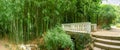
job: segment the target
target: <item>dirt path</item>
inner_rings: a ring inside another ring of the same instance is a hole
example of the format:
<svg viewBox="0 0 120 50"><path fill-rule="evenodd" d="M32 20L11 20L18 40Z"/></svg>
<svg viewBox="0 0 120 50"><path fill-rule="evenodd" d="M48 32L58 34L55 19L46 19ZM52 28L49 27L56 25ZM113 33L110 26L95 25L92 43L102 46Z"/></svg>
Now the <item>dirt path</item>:
<svg viewBox="0 0 120 50"><path fill-rule="evenodd" d="M2 44L4 43L0 41L0 50L10 50L4 45L6 44Z"/></svg>
<svg viewBox="0 0 120 50"><path fill-rule="evenodd" d="M0 45L0 50L8 50L8 48L4 47L6 46Z"/></svg>

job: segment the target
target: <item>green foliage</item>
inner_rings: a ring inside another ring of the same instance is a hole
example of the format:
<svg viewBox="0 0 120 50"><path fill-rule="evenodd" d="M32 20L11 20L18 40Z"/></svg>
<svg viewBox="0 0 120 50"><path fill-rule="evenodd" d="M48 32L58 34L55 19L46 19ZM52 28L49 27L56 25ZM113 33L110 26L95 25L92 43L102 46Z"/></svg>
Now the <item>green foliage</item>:
<svg viewBox="0 0 120 50"><path fill-rule="evenodd" d="M116 13L116 17L114 21L114 24L119 24L120 22L120 15L119 14L120 10L120 6L114 6L115 10L116 10L115 15Z"/></svg>
<svg viewBox="0 0 120 50"><path fill-rule="evenodd" d="M107 29L109 27L111 26L109 25L113 23L113 19L114 21L116 17L115 10L115 8L111 5L101 5L99 11L98 18L97 22L98 20L98 25L104 26L104 29L106 25Z"/></svg>
<svg viewBox="0 0 120 50"><path fill-rule="evenodd" d="M91 43L92 39L91 39L90 35L86 34L79 33L81 34L77 35L75 41L76 45L76 49L78 50L82 50L88 47L86 46L89 45L89 43ZM91 46L89 46L89 47L90 47Z"/></svg>
<svg viewBox="0 0 120 50"><path fill-rule="evenodd" d="M87 21L94 23L96 23L96 15L97 17L96 12L97 11L100 4L101 0L76 0L74 1L76 2L72 3L72 7L74 7L70 10L65 12L67 13L63 13L65 14L64 17L65 15L64 20L65 23L78 22L89 22Z"/></svg>
<svg viewBox="0 0 120 50"><path fill-rule="evenodd" d="M111 29L111 26L109 25L102 25L102 29L109 30Z"/></svg>
<svg viewBox="0 0 120 50"><path fill-rule="evenodd" d="M19 37L18 35L20 35L21 32L18 32L21 31L21 30L18 31L18 24L20 24L21 26L21 22L19 18L21 18L22 14L20 13L23 11L19 11L23 9L21 7L23 3L23 1L17 0L18 1L8 0L0 0L0 8L1 6L0 11L0 24L1 30L5 30L1 33L6 34L7 34L8 38L14 41L14 42L17 41L15 42L19 41L18 38L19 40L18 36ZM19 27L21 27L20 25ZM15 38L16 36L16 40ZM6 3L7 3L7 4L6 5ZM20 23L18 23L18 22L19 22ZM17 34L16 35L16 33L17 33ZM18 33L19 33L20 34L18 34ZM22 39L21 40L22 42Z"/></svg>
<svg viewBox="0 0 120 50"><path fill-rule="evenodd" d="M101 0L23 0L25 1L19 0L0 0L0 32L3 37L6 35L7 35L9 39L13 42L18 43L26 43L33 39L38 38L36 37L41 37L43 33L44 33L48 30L55 27L57 25L61 25L61 23L65 23L78 22L84 22L88 21L93 23L97 23L101 25L106 23L106 24L110 25L115 16L113 12L114 12L113 8L109 6L100 6L100 4ZM105 21L107 22L102 22Z"/></svg>
<svg viewBox="0 0 120 50"><path fill-rule="evenodd" d="M61 48L71 48L69 49L73 50L73 48L74 46L70 36L66 34L65 33L64 31L59 28L55 28L53 29L48 31L46 35L44 36L43 36L45 41L45 45L47 49L48 50L59 50Z"/></svg>
<svg viewBox="0 0 120 50"><path fill-rule="evenodd" d="M8 34L6 35L10 37L9 38L12 42L19 43L19 42L22 43L20 42L25 43L30 41L28 40L31 40L37 37L41 37L41 35L47 31L49 29L55 27L55 25L60 25L62 23L64 16L64 15L66 12L67 11L74 10L74 7L71 5L74 5L76 1L72 0L23 0L25 1L19 0L0 0L0 30L2 34L3 35ZM15 37L17 38L14 38Z"/></svg>
<svg viewBox="0 0 120 50"><path fill-rule="evenodd" d="M85 33L73 32L66 32L70 35L71 35L72 38L75 45L75 50L83 50L88 47L90 47L90 45L92 41L92 39L89 33Z"/></svg>

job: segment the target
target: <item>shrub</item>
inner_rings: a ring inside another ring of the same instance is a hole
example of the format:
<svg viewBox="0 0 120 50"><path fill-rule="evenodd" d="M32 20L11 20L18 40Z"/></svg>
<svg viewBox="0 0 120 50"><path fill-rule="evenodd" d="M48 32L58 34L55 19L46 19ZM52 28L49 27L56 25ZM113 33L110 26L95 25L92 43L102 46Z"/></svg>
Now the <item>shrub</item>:
<svg viewBox="0 0 120 50"><path fill-rule="evenodd" d="M74 42L75 46L75 50L83 50L88 47L90 47L89 43L90 45L92 41L91 35L90 37L90 34L86 33L73 32L66 32L70 35L71 35L72 38Z"/></svg>
<svg viewBox="0 0 120 50"><path fill-rule="evenodd" d="M46 35L43 36L45 44L45 46L47 49L48 50L58 50L61 49L59 50L63 49L62 50L66 48L70 48L70 50L73 50L73 46L74 46L70 36L66 34L65 33L64 31L59 28L54 28L53 30L49 30Z"/></svg>
<svg viewBox="0 0 120 50"><path fill-rule="evenodd" d="M116 18L115 9L112 5L106 5L102 4L102 6L101 4L98 12L98 17L96 18L98 18L97 22L99 22L97 24L101 27L99 28L103 28L109 30L110 29L110 25L114 22L115 18Z"/></svg>
<svg viewBox="0 0 120 50"><path fill-rule="evenodd" d="M109 30L111 29L111 26L109 25L102 25L102 29Z"/></svg>
<svg viewBox="0 0 120 50"><path fill-rule="evenodd" d="M89 46L89 42L90 43L92 39L91 39L90 35L86 34L78 33L80 34L75 36L76 49L77 50L82 50L86 48L87 46L88 44Z"/></svg>

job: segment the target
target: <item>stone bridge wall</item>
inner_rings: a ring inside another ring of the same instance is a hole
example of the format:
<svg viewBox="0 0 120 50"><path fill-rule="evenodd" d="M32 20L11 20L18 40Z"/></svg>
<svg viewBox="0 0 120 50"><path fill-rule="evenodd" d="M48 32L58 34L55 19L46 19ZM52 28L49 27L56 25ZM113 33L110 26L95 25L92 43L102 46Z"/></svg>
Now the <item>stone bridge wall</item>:
<svg viewBox="0 0 120 50"><path fill-rule="evenodd" d="M72 31L76 32L89 33L91 32L91 23L89 22L82 22L80 23L74 23L62 24L63 29L66 31Z"/></svg>

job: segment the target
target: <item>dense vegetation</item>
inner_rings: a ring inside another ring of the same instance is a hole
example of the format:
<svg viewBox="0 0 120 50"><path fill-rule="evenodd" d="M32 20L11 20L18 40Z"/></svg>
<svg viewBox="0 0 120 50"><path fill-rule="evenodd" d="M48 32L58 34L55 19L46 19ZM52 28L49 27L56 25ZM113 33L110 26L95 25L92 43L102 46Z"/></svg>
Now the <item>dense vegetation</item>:
<svg viewBox="0 0 120 50"><path fill-rule="evenodd" d="M86 33L74 32L67 31L67 34L69 34L73 40L74 44L74 46L75 50L82 50L87 48L91 50L92 49L90 45L91 45L92 41L92 39L90 35L91 34Z"/></svg>
<svg viewBox="0 0 120 50"><path fill-rule="evenodd" d="M19 0L13 1L15 0L5 0L7 1L1 0L0 7L1 7L0 10L1 10L0 13L0 17L1 21L0 26L2 34L6 35L6 37L9 33L9 38L14 41L22 42L26 41L25 42L29 40L33 39L37 37L41 37L41 35L47 31L49 29L55 26L56 25L60 25L61 23L72 22L79 22L83 20L78 21L76 20L83 19L87 21L87 19L90 19L88 18L93 16L87 16L90 15L86 13L89 13L87 12L92 13L88 10L93 8L96 7L91 5L99 4L99 1L89 0L80 0L82 1L78 0L27 0L23 1ZM87 4L84 4L85 3ZM17 38L14 38L15 37Z"/></svg>
<svg viewBox="0 0 120 50"><path fill-rule="evenodd" d="M74 50L74 43L72 41L71 37L64 32L61 28L57 27L53 29L47 32L47 33L44 37L45 48L47 48L47 50L58 50L69 49L70 47L70 50Z"/></svg>
<svg viewBox="0 0 120 50"><path fill-rule="evenodd" d="M111 24L113 23L114 25L114 22L113 22L115 19L116 18L115 9L112 5L103 5L105 4L101 5L100 6L98 17L98 22L97 22L100 27L101 25L101 28L108 29L110 29Z"/></svg>
<svg viewBox="0 0 120 50"><path fill-rule="evenodd" d="M115 11L113 7L114 6L108 5L101 5L101 0L0 0L0 32L1 36L0 37L3 37L9 39L11 42L16 43L27 43L31 40L36 39L34 38L39 38L44 37L46 39L49 37L57 38L59 39L54 39L45 40L48 49L49 47L49 41L54 41L50 43L59 42L58 40L63 40L61 43L60 43L63 48L70 45L70 48L74 44L69 44L72 43L70 37L63 32L59 32L59 29L57 29L53 31L50 30L56 27L56 26L60 26L61 28L61 24L64 23L82 22L86 22L97 23L98 26L100 26L100 28L110 27L110 26L115 18L116 16L117 15L113 12ZM69 41L65 41L62 38L64 37ZM55 43L55 47L57 45L59 45ZM66 44L62 43L63 42L66 42ZM45 34L44 35L44 36L41 35ZM53 36L54 34L55 36L55 37ZM51 49L53 49L52 47ZM58 34L60 35L57 35Z"/></svg>
<svg viewBox="0 0 120 50"><path fill-rule="evenodd" d="M120 28L120 15L119 14L120 10L120 6L114 6L115 10L116 10L115 15L116 13L116 17L114 23L115 25L116 23L116 26Z"/></svg>

